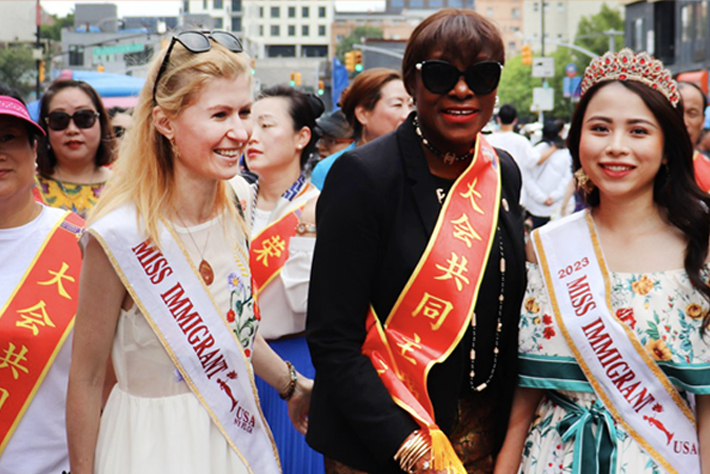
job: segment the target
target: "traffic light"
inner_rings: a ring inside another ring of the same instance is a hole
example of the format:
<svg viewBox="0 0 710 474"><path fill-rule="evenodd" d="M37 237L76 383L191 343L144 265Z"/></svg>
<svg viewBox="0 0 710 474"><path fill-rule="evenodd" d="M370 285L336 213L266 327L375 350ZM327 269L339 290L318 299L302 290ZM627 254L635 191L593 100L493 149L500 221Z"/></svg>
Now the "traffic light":
<svg viewBox="0 0 710 474"><path fill-rule="evenodd" d="M319 80L318 83L317 95L324 95L325 91L325 85L323 80Z"/></svg>
<svg viewBox="0 0 710 474"><path fill-rule="evenodd" d="M347 71L351 72L355 71L355 51L350 51L345 53L345 66Z"/></svg>
<svg viewBox="0 0 710 474"><path fill-rule="evenodd" d="M43 60L39 61L39 66L38 73L40 83L45 81L45 62L46 61Z"/></svg>
<svg viewBox="0 0 710 474"><path fill-rule="evenodd" d="M295 87L296 85L296 72L291 72L290 75L290 85L291 87Z"/></svg>
<svg viewBox="0 0 710 474"><path fill-rule="evenodd" d="M295 75L295 86L296 86L300 87L302 84L302 76L300 72L296 72Z"/></svg>
<svg viewBox="0 0 710 474"><path fill-rule="evenodd" d="M526 44L522 46L521 53L521 61L522 65L532 65L533 63L533 57L531 47L529 44Z"/></svg>
<svg viewBox="0 0 710 474"><path fill-rule="evenodd" d="M363 60L362 55L362 51L356 50L354 52L353 50L354 56L354 69L356 72L360 72L363 70L363 66L362 62Z"/></svg>

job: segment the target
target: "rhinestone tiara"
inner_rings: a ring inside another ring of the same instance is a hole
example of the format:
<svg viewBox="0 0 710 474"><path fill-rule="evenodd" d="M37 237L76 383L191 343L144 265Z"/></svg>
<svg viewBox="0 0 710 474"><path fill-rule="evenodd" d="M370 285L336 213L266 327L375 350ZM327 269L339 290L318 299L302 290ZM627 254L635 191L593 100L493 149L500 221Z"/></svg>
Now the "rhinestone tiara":
<svg viewBox="0 0 710 474"><path fill-rule="evenodd" d="M681 99L677 89L677 84L669 70L664 67L663 63L644 52L636 54L627 47L617 53L607 52L602 56L591 61L590 65L585 70L584 78L581 83L581 94L584 95L588 89L598 83L615 80L640 82L664 95L675 108Z"/></svg>

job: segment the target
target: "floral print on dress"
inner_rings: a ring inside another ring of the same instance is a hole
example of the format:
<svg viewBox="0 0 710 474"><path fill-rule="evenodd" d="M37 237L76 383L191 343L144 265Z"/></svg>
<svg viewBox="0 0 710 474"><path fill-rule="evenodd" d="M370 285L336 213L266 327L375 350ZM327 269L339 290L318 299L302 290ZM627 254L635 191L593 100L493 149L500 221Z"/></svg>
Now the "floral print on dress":
<svg viewBox="0 0 710 474"><path fill-rule="evenodd" d="M228 276L228 285L230 293L230 298L229 309L226 316L227 320L240 343L247 358L251 359L253 351L253 345L257 330L260 318L253 294L251 282L248 278L237 272L231 272Z"/></svg>
<svg viewBox="0 0 710 474"><path fill-rule="evenodd" d="M690 365L697 367L710 365L710 337L701 338L702 321L710 306L693 285L683 269L664 272L634 273L612 273L610 277L612 310L617 318L635 332L638 339L654 360L683 367ZM528 285L520 317L519 353L570 360L574 357L558 327L537 265L528 264ZM520 472L527 474L571 474L574 455L574 437L563 443L557 425L568 412L544 396L538 407L535 420L526 439ZM666 473L617 422L616 427L617 474L661 474ZM584 409L592 409L599 406L595 393L558 391ZM707 267L702 273L701 278L708 281Z"/></svg>

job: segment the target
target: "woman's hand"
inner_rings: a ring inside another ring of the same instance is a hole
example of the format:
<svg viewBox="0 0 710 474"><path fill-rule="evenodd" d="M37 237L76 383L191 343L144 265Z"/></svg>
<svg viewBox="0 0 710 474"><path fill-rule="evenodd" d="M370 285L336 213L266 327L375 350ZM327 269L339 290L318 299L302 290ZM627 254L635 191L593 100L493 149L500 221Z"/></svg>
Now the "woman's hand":
<svg viewBox="0 0 710 474"><path fill-rule="evenodd" d="M288 401L288 410L290 419L296 430L305 435L308 428L308 416L313 385L313 381L299 373L298 376L294 393Z"/></svg>

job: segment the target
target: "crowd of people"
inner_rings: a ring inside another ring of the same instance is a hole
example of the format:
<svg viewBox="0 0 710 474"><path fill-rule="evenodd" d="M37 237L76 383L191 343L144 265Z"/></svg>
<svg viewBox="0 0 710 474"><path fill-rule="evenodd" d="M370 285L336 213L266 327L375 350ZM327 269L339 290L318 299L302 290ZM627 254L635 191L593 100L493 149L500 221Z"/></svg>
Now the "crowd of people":
<svg viewBox="0 0 710 474"><path fill-rule="evenodd" d="M182 31L155 57L134 110L105 109L96 90L82 81L58 80L43 95L36 123L18 93L0 85L0 254L4 269L0 281L0 474L214 473L303 474L710 473L710 269L710 160L704 153L706 95L696 84L675 82L662 63L646 53L624 49L590 61L581 84L581 97L570 123L546 122L539 144L518 134L516 107L496 104L506 50L497 27L488 19L469 10L442 9L420 22L406 44L401 71L379 68L359 74L330 113L318 96L278 84L253 95L250 61L239 39L227 31ZM484 134L496 111L497 132Z"/></svg>

